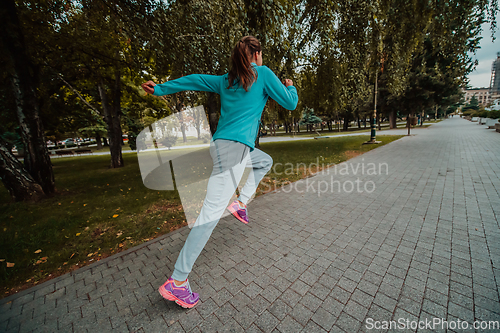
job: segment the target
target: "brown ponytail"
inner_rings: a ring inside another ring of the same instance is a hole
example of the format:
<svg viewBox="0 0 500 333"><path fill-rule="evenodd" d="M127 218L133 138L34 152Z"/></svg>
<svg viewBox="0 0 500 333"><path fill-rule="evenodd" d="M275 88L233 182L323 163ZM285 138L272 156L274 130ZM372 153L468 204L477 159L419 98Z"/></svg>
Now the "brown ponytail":
<svg viewBox="0 0 500 333"><path fill-rule="evenodd" d="M231 70L229 71L228 78L229 84L228 89L237 83L243 87L247 92L249 88L257 78L257 73L252 67L250 60L255 52L261 52L261 47L260 43L254 36L245 36L237 43L232 52L231 59Z"/></svg>

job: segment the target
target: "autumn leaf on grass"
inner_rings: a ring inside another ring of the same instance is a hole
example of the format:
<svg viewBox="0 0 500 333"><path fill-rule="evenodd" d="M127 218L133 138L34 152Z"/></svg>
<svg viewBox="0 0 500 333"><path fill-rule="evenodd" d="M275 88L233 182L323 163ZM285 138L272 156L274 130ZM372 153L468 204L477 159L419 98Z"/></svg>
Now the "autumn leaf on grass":
<svg viewBox="0 0 500 333"><path fill-rule="evenodd" d="M49 257L43 257L35 263L35 265L42 264L46 263L48 258Z"/></svg>
<svg viewBox="0 0 500 333"><path fill-rule="evenodd" d="M7 262L6 264L8 268L14 267L15 263L13 263Z"/></svg>
<svg viewBox="0 0 500 333"><path fill-rule="evenodd" d="M113 217L114 218L118 217L119 215L118 214L114 214Z"/></svg>
<svg viewBox="0 0 500 333"><path fill-rule="evenodd" d="M38 250L37 250L33 253L37 254L42 252L42 250L40 249Z"/></svg>
<svg viewBox="0 0 500 333"><path fill-rule="evenodd" d="M76 236L80 236L82 234L80 233L76 233Z"/></svg>
<svg viewBox="0 0 500 333"><path fill-rule="evenodd" d="M124 233L121 232L117 233L117 238L121 236L121 235Z"/></svg>
<svg viewBox="0 0 500 333"><path fill-rule="evenodd" d="M86 206L88 204L83 204L83 206Z"/></svg>
<svg viewBox="0 0 500 333"><path fill-rule="evenodd" d="M5 259L0 259L0 263L1 262L5 261Z"/></svg>

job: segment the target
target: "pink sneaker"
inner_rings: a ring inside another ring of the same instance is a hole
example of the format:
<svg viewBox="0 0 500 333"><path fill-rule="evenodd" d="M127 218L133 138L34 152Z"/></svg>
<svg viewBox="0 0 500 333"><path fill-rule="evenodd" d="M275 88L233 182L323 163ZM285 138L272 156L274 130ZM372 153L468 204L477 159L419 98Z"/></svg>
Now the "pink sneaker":
<svg viewBox="0 0 500 333"><path fill-rule="evenodd" d="M238 201L237 199L230 204L227 208L232 214L234 216L240 221L246 224L248 224L249 220L248 219L246 206L245 208L240 208Z"/></svg>
<svg viewBox="0 0 500 333"><path fill-rule="evenodd" d="M192 308L198 303L199 299L199 294L192 292L189 283L186 278L186 284L180 287L175 285L174 281L171 276L163 285L159 287L159 291L162 296L167 300L174 301L179 305L184 308Z"/></svg>

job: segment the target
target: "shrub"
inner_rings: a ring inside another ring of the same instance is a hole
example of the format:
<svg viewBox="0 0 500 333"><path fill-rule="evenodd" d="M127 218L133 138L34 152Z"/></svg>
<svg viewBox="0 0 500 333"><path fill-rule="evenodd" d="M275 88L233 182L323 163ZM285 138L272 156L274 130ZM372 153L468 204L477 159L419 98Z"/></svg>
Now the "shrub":
<svg viewBox="0 0 500 333"><path fill-rule="evenodd" d="M176 134L169 132L168 132L163 135L163 136L159 141L162 145L169 148L170 149L176 142L178 138Z"/></svg>
<svg viewBox="0 0 500 333"><path fill-rule="evenodd" d="M203 143L208 143L208 142L210 138L209 134L204 134L202 135L201 136L202 141L203 139Z"/></svg>

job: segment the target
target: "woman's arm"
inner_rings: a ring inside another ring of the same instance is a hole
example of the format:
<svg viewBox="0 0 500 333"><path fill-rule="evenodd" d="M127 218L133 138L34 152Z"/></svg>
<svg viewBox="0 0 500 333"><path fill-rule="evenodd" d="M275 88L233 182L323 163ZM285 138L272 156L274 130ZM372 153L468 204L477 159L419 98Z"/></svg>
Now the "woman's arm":
<svg viewBox="0 0 500 333"><path fill-rule="evenodd" d="M298 101L298 97L296 88L292 85L285 87L285 85L281 83L278 77L266 66L261 66L264 67L265 79L265 85L266 93L274 100L279 104L286 109L290 110L294 110L296 108Z"/></svg>
<svg viewBox="0 0 500 333"><path fill-rule="evenodd" d="M177 79L168 81L164 83L154 85L148 82L143 85L143 90L156 96L161 96L189 90L194 91L202 91L220 93L221 76L202 74L192 74Z"/></svg>

